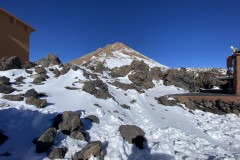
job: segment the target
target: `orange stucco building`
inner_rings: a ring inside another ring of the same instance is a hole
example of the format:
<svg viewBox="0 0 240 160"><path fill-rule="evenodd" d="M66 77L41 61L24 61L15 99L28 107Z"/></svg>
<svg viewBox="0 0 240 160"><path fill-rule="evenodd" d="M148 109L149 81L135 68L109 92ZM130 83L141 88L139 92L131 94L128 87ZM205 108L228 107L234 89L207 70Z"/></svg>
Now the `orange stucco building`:
<svg viewBox="0 0 240 160"><path fill-rule="evenodd" d="M231 55L233 56L228 56L227 59L227 68L229 68L233 67L233 93L237 95L240 95L240 55L239 51L236 52Z"/></svg>
<svg viewBox="0 0 240 160"><path fill-rule="evenodd" d="M25 61L29 61L29 41L30 33L34 31L35 31L35 29L19 19L5 10L1 8L0 9L0 58L5 57L18 56L20 59L22 64L26 63L25 62Z"/></svg>

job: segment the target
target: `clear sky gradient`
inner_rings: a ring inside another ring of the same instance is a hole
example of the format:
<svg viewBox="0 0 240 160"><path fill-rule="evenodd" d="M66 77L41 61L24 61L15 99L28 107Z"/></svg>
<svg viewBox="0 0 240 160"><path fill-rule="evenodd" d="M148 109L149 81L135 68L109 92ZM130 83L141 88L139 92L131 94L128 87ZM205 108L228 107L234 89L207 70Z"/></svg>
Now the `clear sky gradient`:
<svg viewBox="0 0 240 160"><path fill-rule="evenodd" d="M0 0L0 6L33 27L38 30L31 34L30 43L30 60L34 61L44 57L50 52L57 55L64 63L80 57L108 44L112 44L116 42L121 42L135 50L156 61L164 65L175 68L184 67L226 67L226 56L231 55L230 45L240 48L240 0Z"/></svg>

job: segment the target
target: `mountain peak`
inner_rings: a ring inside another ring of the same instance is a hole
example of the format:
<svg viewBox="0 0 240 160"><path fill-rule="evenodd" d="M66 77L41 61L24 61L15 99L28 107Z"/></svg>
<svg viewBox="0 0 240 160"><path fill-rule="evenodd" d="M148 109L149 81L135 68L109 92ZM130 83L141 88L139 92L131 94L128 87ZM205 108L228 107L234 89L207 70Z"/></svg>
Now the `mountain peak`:
<svg viewBox="0 0 240 160"><path fill-rule="evenodd" d="M115 42L117 43L107 45L103 48L100 48L93 52L84 56L69 62L69 63L76 64L82 64L86 63L94 65L99 63L103 64L107 67L111 69L111 68L118 67L125 65L130 65L133 60L137 60L140 61L142 60L150 66L148 67L156 67L154 66L161 67L167 67L163 65L162 65L155 61L145 56L134 50L122 43L118 42Z"/></svg>
<svg viewBox="0 0 240 160"><path fill-rule="evenodd" d="M125 44L118 42L117 42L112 45L112 49L117 50L125 49L125 48L129 49L129 46L128 48Z"/></svg>

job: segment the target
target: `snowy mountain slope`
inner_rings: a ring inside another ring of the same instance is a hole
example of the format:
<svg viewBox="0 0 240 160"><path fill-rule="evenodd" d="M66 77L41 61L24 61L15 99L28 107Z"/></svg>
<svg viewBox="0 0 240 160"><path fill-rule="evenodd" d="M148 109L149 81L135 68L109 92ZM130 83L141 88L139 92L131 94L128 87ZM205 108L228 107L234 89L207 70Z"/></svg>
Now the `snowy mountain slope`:
<svg viewBox="0 0 240 160"><path fill-rule="evenodd" d="M98 140L102 142L102 146L106 160L151 160L162 159L166 160L175 159L240 159L240 118L234 114L220 115L216 115L197 110L190 113L185 107L173 106L165 106L158 104L155 98L163 95L181 93L185 93L182 89L172 86L164 86L162 81L154 81L155 87L151 89L145 90L145 93L139 93L135 90L124 90L108 83L117 79L109 79L108 73L101 74L95 73L103 82L107 84L109 92L115 98L100 99L82 90L83 82L88 80L81 69L76 71L71 70L66 74L59 77L55 78L53 73L48 70L47 74L50 78L45 81L43 85L35 85L31 83L33 80L23 69L16 70L1 71L0 76L5 76L10 78L10 82L14 82L17 77L22 76L26 77L22 86L18 86L12 83L12 86L18 90L11 94L23 94L29 89L33 88L38 92L45 92L48 104L45 108L39 109L34 106L26 104L25 101L17 102L0 99L0 103L10 104L10 107L0 107L0 128L9 138L4 144L0 146L0 155L7 152L10 153L10 156L0 156L2 160L14 159L27 160L38 160L43 159L47 160L46 153L35 153L35 146L32 142L33 139L39 137L47 128L51 126L54 118L57 114L67 110L76 111L82 114L81 119L91 141ZM134 145L127 142L121 137L118 129L121 124L132 124L138 126L143 129L146 134L147 142L144 149L140 150ZM74 153L81 150L87 143L86 141L76 140L69 137L58 131L57 136L54 141L53 147L67 147L68 151L65 156L65 159L70 159ZM100 120L100 124L90 123L82 118L92 114L98 116ZM127 76L116 78L123 83L129 83ZM130 110L119 107L122 103L130 106ZM77 90L69 90L65 88L66 86L80 88ZM91 73L91 70L82 67L81 68ZM4 94L0 93L0 97Z"/></svg>
<svg viewBox="0 0 240 160"><path fill-rule="evenodd" d="M95 65L99 63L104 64L104 66L110 68L119 67L125 65L130 65L130 63L134 60L140 60L138 61L144 60L145 63L149 65L149 67L161 67L165 68L167 67L149 58L130 48L122 43L116 42L115 44L111 44L104 47L105 48L100 48L93 52L77 59L69 62L67 63L76 64L81 64L88 63L91 65Z"/></svg>

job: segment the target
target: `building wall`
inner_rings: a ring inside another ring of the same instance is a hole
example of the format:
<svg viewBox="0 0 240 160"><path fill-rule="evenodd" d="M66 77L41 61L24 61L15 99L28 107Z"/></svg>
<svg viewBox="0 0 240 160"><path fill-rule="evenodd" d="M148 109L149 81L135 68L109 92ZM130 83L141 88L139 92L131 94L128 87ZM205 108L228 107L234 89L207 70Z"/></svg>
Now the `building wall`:
<svg viewBox="0 0 240 160"><path fill-rule="evenodd" d="M238 53L234 55L234 67L233 82L233 90L234 94L240 95L240 54Z"/></svg>
<svg viewBox="0 0 240 160"><path fill-rule="evenodd" d="M22 64L26 63L25 62L25 61L29 61L29 44L30 28L29 28L18 21L12 17L8 16L3 13L0 12L0 58L7 56L8 57L14 56L18 56L20 59Z"/></svg>

